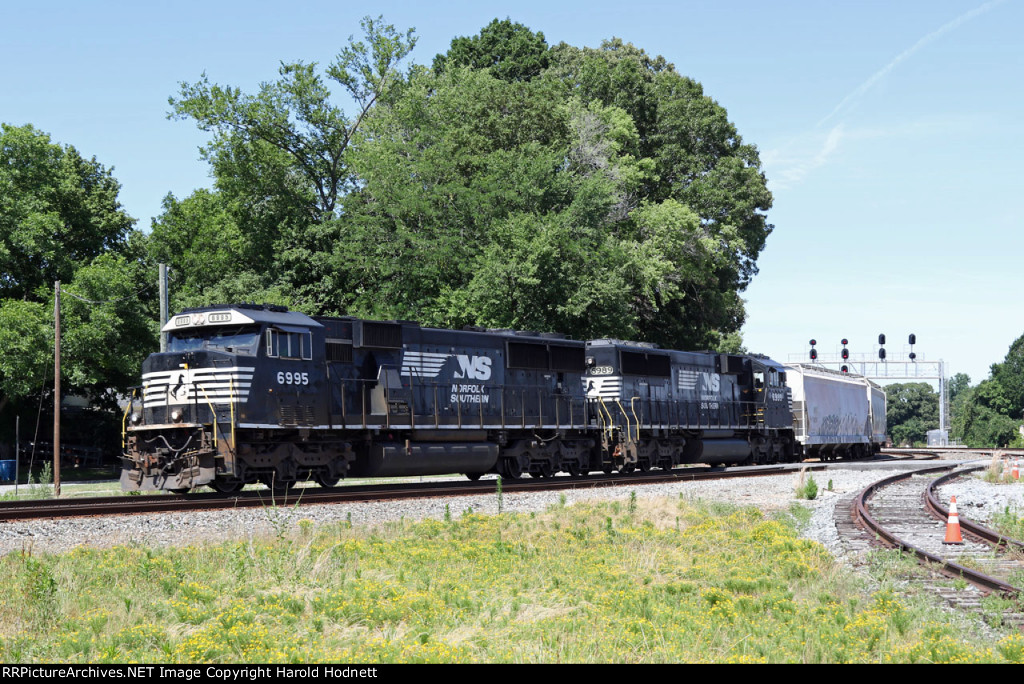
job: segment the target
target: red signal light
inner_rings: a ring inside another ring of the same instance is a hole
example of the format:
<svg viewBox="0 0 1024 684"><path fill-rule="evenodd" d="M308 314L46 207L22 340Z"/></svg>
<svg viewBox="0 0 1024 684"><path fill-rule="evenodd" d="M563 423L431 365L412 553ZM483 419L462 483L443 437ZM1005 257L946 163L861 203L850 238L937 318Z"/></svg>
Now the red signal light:
<svg viewBox="0 0 1024 684"><path fill-rule="evenodd" d="M844 365L842 366L841 367L841 372L845 374L849 372L848 366Z"/></svg>
<svg viewBox="0 0 1024 684"><path fill-rule="evenodd" d="M849 357L849 351L845 346L842 350L841 355L844 360L847 360Z"/></svg>
<svg viewBox="0 0 1024 684"><path fill-rule="evenodd" d="M818 357L817 350L813 348L810 351L810 356L811 360L817 360Z"/></svg>
<svg viewBox="0 0 1024 684"><path fill-rule="evenodd" d="M844 346L848 345L848 341L845 337L841 340L841 344Z"/></svg>

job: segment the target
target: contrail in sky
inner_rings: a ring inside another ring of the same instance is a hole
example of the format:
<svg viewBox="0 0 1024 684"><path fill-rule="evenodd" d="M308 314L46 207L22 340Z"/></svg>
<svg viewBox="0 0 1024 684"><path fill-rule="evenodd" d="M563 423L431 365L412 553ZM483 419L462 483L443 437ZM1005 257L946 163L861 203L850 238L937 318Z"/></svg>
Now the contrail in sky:
<svg viewBox="0 0 1024 684"><path fill-rule="evenodd" d="M846 108L853 102L859 99L875 84L889 73L903 61L918 51L923 47L953 30L961 25L1001 4L1006 0L992 0L954 19L921 39L911 47L901 53L847 96L826 116L817 123L816 127L820 127L842 110Z"/></svg>

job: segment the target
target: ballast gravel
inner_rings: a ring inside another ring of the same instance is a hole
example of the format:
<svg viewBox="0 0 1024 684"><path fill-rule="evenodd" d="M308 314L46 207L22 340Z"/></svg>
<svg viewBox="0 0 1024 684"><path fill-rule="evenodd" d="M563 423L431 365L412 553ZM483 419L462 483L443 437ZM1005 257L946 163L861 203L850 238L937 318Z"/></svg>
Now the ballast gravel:
<svg viewBox="0 0 1024 684"><path fill-rule="evenodd" d="M0 523L0 554L15 552L64 552L79 546L104 547L126 544L158 546L268 537L291 532L303 518L316 523L344 522L368 526L401 519L443 518L447 512L456 517L471 509L474 513L493 514L498 513L498 495L492 495L366 503L174 513ZM795 490L800 471L754 478L572 490L559 492L503 493L502 509L509 512L541 511L565 498L566 506L582 501L628 499L634 491L641 498L661 497L698 499L756 507L768 513L787 509L796 502L814 511L802 534L821 543L838 556L844 554L835 525L836 504L895 470L861 466L832 468L811 473L819 487L815 500L796 499ZM987 509L1000 510L1014 500L1024 507L1024 483L1018 487L990 485L979 480L961 481L957 494L963 516L987 520L985 508L976 503L983 500L995 502Z"/></svg>

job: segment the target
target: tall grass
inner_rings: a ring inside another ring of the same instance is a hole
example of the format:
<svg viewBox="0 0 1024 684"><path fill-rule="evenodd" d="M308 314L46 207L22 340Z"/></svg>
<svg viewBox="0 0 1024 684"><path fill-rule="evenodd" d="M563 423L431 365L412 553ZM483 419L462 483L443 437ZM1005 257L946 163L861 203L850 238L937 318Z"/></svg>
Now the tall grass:
<svg viewBox="0 0 1024 684"><path fill-rule="evenodd" d="M0 658L4 662L556 662L997 662L1024 658L1024 638L1009 635L990 648L974 647L939 614L905 599L888 583L866 597L820 545L798 537L791 521L766 519L758 510L631 497L626 503L556 505L542 514L483 516L471 513L415 523L403 520L365 529L346 524L319 525L303 519L281 535L205 546L158 549L136 544L107 550L81 548L63 555L10 554L0 560L8 588L0 602Z"/></svg>

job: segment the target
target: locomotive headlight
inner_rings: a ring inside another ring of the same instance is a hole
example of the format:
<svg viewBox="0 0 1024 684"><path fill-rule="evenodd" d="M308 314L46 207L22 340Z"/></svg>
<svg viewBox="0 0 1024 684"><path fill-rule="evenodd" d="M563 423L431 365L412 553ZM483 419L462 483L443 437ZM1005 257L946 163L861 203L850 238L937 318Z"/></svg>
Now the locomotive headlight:
<svg viewBox="0 0 1024 684"><path fill-rule="evenodd" d="M142 419L141 414L137 412L133 412L130 419L132 425L139 425Z"/></svg>
<svg viewBox="0 0 1024 684"><path fill-rule="evenodd" d="M176 423L181 422L182 418L182 414L181 411L176 409L176 410L172 411L171 416L172 421Z"/></svg>

